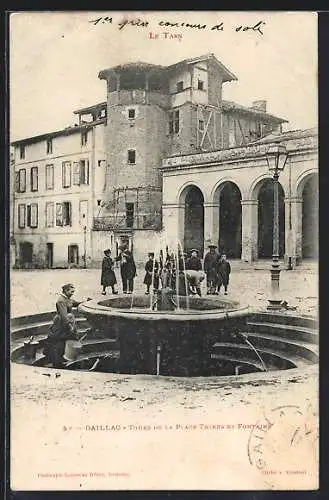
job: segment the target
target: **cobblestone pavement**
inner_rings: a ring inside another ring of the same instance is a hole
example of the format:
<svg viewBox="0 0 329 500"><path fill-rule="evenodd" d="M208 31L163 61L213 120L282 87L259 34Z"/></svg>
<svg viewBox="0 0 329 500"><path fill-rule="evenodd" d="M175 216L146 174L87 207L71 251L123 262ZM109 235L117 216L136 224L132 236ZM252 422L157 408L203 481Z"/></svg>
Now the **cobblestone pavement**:
<svg viewBox="0 0 329 500"><path fill-rule="evenodd" d="M69 282L75 283L76 291L76 300L97 296L101 293L100 280L100 269L58 269L56 270L11 271L11 317L53 310L56 300L56 296L60 291L63 284ZM260 309L266 308L268 299L270 295L270 261L253 266L244 265L239 261L233 261L228 297L238 301L243 305L249 305L253 308ZM289 305L296 306L299 314L317 315L318 277L316 265L309 265L305 264L293 271L281 270L280 289L282 299L287 301ZM144 269L139 267L135 281L135 293L145 293L145 285L143 285ZM118 283L118 290L122 291L119 268L116 272ZM205 293L205 283L203 283L203 293Z"/></svg>

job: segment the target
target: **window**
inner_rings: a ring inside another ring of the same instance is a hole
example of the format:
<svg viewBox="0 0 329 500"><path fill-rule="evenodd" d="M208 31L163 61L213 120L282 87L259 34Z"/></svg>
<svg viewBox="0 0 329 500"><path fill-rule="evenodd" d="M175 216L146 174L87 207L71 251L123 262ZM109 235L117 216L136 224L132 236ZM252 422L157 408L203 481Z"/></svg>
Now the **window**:
<svg viewBox="0 0 329 500"><path fill-rule="evenodd" d="M79 164L80 166L80 184L89 184L89 161L87 160L80 160Z"/></svg>
<svg viewBox="0 0 329 500"><path fill-rule="evenodd" d="M169 113L169 133L171 134L178 133L179 131L179 110L176 110Z"/></svg>
<svg viewBox="0 0 329 500"><path fill-rule="evenodd" d="M50 202L47 202L46 205L46 227L53 227L54 225L54 203Z"/></svg>
<svg viewBox="0 0 329 500"><path fill-rule="evenodd" d="M198 87L197 85L198 90L204 90L204 82L202 80L198 80Z"/></svg>
<svg viewBox="0 0 329 500"><path fill-rule="evenodd" d="M25 228L25 223L26 209L25 204L19 204L18 207L18 228Z"/></svg>
<svg viewBox="0 0 329 500"><path fill-rule="evenodd" d="M132 228L134 224L134 203L126 203L126 225L128 228Z"/></svg>
<svg viewBox="0 0 329 500"><path fill-rule="evenodd" d="M20 192L21 193L26 191L26 169L20 169L18 173L18 192Z"/></svg>
<svg viewBox="0 0 329 500"><path fill-rule="evenodd" d="M135 119L135 109L129 109L128 111L128 115L129 119Z"/></svg>
<svg viewBox="0 0 329 500"><path fill-rule="evenodd" d="M71 162L63 162L62 165L62 184L64 188L70 187L71 185Z"/></svg>
<svg viewBox="0 0 329 500"><path fill-rule="evenodd" d="M52 139L48 139L47 142L47 154L52 154L53 152L53 146Z"/></svg>
<svg viewBox="0 0 329 500"><path fill-rule="evenodd" d="M73 185L80 185L80 167L79 162L73 162Z"/></svg>
<svg viewBox="0 0 329 500"><path fill-rule="evenodd" d="M128 163L131 164L135 164L136 162L136 151L134 150L128 150Z"/></svg>
<svg viewBox="0 0 329 500"><path fill-rule="evenodd" d="M88 139L88 130L84 130L83 132L82 130L81 137L81 146L83 146L87 145Z"/></svg>
<svg viewBox="0 0 329 500"><path fill-rule="evenodd" d="M30 173L30 181L31 191L33 192L38 191L38 167L36 166L34 167L32 167Z"/></svg>
<svg viewBox="0 0 329 500"><path fill-rule="evenodd" d="M203 120L199 120L199 129L200 131L204 131L204 122Z"/></svg>
<svg viewBox="0 0 329 500"><path fill-rule="evenodd" d="M25 145L20 145L20 159L25 159Z"/></svg>
<svg viewBox="0 0 329 500"><path fill-rule="evenodd" d="M71 202L64 202L63 205L63 225L65 226L70 225L71 227Z"/></svg>
<svg viewBox="0 0 329 500"><path fill-rule="evenodd" d="M27 220L26 225L29 227L33 228L37 228L38 226L38 205L36 204L32 204L27 206Z"/></svg>
<svg viewBox="0 0 329 500"><path fill-rule="evenodd" d="M56 203L56 226L71 226L71 202L64 202L62 203Z"/></svg>
<svg viewBox="0 0 329 500"><path fill-rule="evenodd" d="M176 85L177 87L177 92L182 92L184 88L184 86L183 81L179 81L179 83L178 81Z"/></svg>
<svg viewBox="0 0 329 500"><path fill-rule="evenodd" d="M74 162L73 165L73 185L88 184L89 184L89 161L87 160L81 160L78 162Z"/></svg>
<svg viewBox="0 0 329 500"><path fill-rule="evenodd" d="M46 188L47 190L51 190L54 189L54 166L53 164L50 164L46 165Z"/></svg>

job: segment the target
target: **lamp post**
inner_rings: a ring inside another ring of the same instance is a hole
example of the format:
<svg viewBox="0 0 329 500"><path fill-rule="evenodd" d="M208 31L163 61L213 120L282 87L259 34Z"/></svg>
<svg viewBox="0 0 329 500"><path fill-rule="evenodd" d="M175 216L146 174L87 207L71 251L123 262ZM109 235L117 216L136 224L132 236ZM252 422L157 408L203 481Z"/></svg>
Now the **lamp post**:
<svg viewBox="0 0 329 500"><path fill-rule="evenodd" d="M285 146L278 143L275 143L270 146L267 152L266 157L269 170L273 176L273 194L274 198L273 231L273 247L271 271L271 297L269 300L268 310L276 310L280 309L282 300L279 297L280 264L279 263L279 200L278 181L280 173L284 170L288 155Z"/></svg>

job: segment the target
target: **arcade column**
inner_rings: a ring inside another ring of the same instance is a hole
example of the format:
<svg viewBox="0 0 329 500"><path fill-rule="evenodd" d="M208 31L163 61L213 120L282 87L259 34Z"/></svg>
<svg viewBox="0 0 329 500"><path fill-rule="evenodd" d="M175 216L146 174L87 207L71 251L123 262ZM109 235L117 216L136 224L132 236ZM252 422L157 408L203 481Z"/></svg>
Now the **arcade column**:
<svg viewBox="0 0 329 500"><path fill-rule="evenodd" d="M257 259L258 255L258 200L251 200L241 199L242 217L242 247L241 260L245 262L251 262Z"/></svg>
<svg viewBox="0 0 329 500"><path fill-rule="evenodd" d="M302 197L292 197L290 198L285 198L285 253L284 260L287 267L290 263L293 269L302 259Z"/></svg>
<svg viewBox="0 0 329 500"><path fill-rule="evenodd" d="M163 223L165 238L165 242L170 246L175 246L179 239L183 245L184 235L184 205L180 204L164 204L162 208L163 208Z"/></svg>
<svg viewBox="0 0 329 500"><path fill-rule="evenodd" d="M212 203L204 203L204 245L205 251L207 251L207 247L209 243L214 242L212 243L217 243L219 236L219 205Z"/></svg>

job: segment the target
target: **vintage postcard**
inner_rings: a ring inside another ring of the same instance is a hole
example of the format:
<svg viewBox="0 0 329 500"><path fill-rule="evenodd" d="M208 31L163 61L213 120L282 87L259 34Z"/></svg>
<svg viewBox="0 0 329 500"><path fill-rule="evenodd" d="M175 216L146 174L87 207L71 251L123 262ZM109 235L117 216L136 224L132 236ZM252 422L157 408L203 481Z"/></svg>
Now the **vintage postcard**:
<svg viewBox="0 0 329 500"><path fill-rule="evenodd" d="M317 16L316 12L135 11L20 12L10 13L10 146L11 400L10 445L11 489L28 491L101 490L315 490L319 486L318 351L318 227Z"/></svg>

